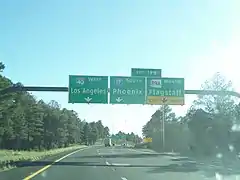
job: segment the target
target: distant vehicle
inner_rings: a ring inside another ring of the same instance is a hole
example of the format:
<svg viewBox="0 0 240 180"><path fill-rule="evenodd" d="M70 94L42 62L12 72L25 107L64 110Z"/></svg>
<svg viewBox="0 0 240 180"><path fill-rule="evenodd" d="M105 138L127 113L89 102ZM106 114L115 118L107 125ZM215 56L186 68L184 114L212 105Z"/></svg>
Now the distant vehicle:
<svg viewBox="0 0 240 180"><path fill-rule="evenodd" d="M104 143L105 147L110 147L112 145L111 138L105 138Z"/></svg>

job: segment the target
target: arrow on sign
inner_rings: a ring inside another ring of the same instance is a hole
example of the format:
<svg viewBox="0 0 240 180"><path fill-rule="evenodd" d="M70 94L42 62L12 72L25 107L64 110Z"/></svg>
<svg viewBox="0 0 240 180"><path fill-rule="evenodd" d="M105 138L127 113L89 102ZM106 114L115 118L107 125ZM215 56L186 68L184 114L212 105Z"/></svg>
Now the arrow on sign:
<svg viewBox="0 0 240 180"><path fill-rule="evenodd" d="M122 100L119 96L116 100L119 104L123 99Z"/></svg>
<svg viewBox="0 0 240 180"><path fill-rule="evenodd" d="M86 98L84 98L88 103L93 99L88 97Z"/></svg>

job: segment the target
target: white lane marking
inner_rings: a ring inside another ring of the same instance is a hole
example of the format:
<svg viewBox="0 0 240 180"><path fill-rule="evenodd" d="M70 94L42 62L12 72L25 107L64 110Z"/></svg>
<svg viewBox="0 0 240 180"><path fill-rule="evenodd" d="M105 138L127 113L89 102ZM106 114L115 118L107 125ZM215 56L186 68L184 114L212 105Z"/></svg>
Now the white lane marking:
<svg viewBox="0 0 240 180"><path fill-rule="evenodd" d="M223 176L221 174L217 173L215 173L216 180L223 180Z"/></svg>
<svg viewBox="0 0 240 180"><path fill-rule="evenodd" d="M108 166L111 165L110 163L106 161L106 163Z"/></svg>
<svg viewBox="0 0 240 180"><path fill-rule="evenodd" d="M127 180L127 178L125 177L121 177L122 180Z"/></svg>
<svg viewBox="0 0 240 180"><path fill-rule="evenodd" d="M126 164L118 163L112 163L113 166L130 166L130 164Z"/></svg>

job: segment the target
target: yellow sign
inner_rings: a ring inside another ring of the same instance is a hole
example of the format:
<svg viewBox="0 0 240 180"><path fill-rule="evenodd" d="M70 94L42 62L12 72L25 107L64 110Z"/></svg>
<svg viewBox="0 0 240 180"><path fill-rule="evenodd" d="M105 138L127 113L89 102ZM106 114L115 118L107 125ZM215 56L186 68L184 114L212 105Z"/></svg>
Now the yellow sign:
<svg viewBox="0 0 240 180"><path fill-rule="evenodd" d="M152 142L152 138L145 138L144 137L143 142L147 143L148 142Z"/></svg>
<svg viewBox="0 0 240 180"><path fill-rule="evenodd" d="M147 96L147 104L156 105L165 105L163 104L172 105L184 105L184 97L172 97L156 96ZM163 98L167 99L166 100L166 102L163 101Z"/></svg>

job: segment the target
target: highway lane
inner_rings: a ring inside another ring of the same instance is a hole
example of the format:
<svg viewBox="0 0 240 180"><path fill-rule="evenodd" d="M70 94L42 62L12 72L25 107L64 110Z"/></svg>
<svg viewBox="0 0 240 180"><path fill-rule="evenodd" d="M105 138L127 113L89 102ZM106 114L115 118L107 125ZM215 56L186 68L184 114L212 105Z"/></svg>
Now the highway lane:
<svg viewBox="0 0 240 180"><path fill-rule="evenodd" d="M164 179L173 180L181 178L183 179L187 179L204 180L202 179L211 180L221 179L224 177L225 180L237 180L239 172L230 171L222 167L216 167L210 166L196 162L188 158L184 157L162 154L149 150L140 150L127 148L115 147L111 147L109 148L98 148L97 151L101 158L103 158L110 169L116 173L119 177L123 177L130 180L145 179L155 180ZM85 158L90 158L89 156Z"/></svg>
<svg viewBox="0 0 240 180"><path fill-rule="evenodd" d="M82 151L80 151L68 157L53 165L45 171L44 171L33 178L31 179L36 180L78 180L76 179L91 180L101 179L108 180L121 180L121 177L117 177L116 175L111 169L107 168L106 162L103 158L97 157L95 157L99 154L97 153L98 147L93 147Z"/></svg>
<svg viewBox="0 0 240 180"><path fill-rule="evenodd" d="M234 166L236 168L230 168L228 167L205 164L201 162L197 162L193 160L188 158L175 155L167 154L156 153L150 150L144 150L130 149L128 150L137 153L129 156L123 155L122 158L116 159L118 158L108 158L108 161L113 163L117 165L116 171L123 175L129 179L151 179L149 180L166 179L170 180L177 179L189 179L204 180L202 179L209 180L240 180L240 173L239 164ZM121 163L126 165L125 167L130 166L127 168L118 167Z"/></svg>
<svg viewBox="0 0 240 180"><path fill-rule="evenodd" d="M115 171L118 175L130 180L144 179L153 180L166 179L171 180L175 180L181 178L186 179L190 179L201 180L205 178L203 174L199 173L197 167L194 166L194 162L189 161L184 163L182 167L180 162L176 162L172 161L173 156L169 155L163 155L155 152L131 149L124 149L126 148L120 149L114 148L110 150L108 149L100 149L99 154L103 156L106 161L111 167L115 169ZM111 150L112 155L109 154Z"/></svg>
<svg viewBox="0 0 240 180"><path fill-rule="evenodd" d="M100 146L89 148L70 155L41 172L31 179L38 180L75 180L79 179L88 180L137 180L141 179L154 180L164 179L171 180L181 179L198 180L218 180L220 175L215 173L223 170L215 167L211 167L189 160L188 158L170 155L161 154L148 150L144 150L119 147L107 147ZM224 180L237 180L236 174L240 172L231 172L227 171ZM46 163L52 163L51 161Z"/></svg>

